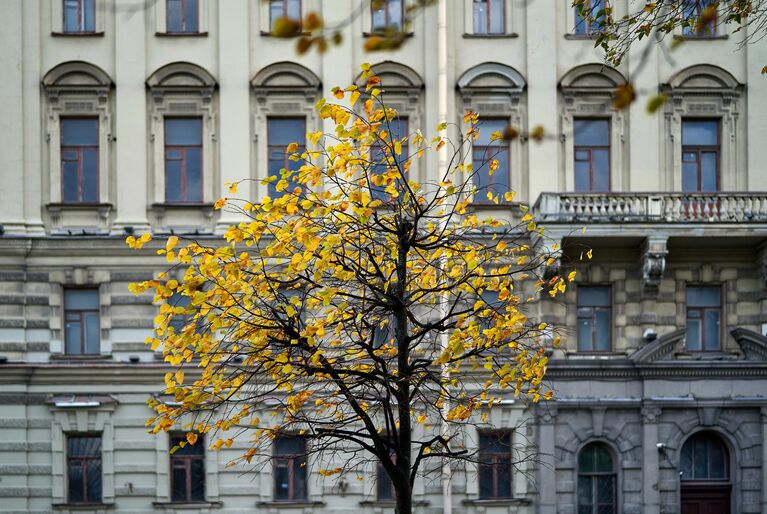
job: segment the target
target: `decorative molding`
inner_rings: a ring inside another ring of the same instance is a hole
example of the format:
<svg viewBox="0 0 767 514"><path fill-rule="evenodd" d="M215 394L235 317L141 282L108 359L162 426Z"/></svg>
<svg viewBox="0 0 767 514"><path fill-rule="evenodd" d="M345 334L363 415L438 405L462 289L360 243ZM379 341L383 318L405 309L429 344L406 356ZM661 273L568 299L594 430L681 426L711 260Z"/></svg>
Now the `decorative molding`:
<svg viewBox="0 0 767 514"><path fill-rule="evenodd" d="M251 86L259 103L264 103L270 97L277 95L284 95L303 96L306 101L311 102L315 101L322 87L322 82L316 74L307 68L297 63L284 61L272 64L261 69L251 80Z"/></svg>
<svg viewBox="0 0 767 514"><path fill-rule="evenodd" d="M628 357L630 361L637 363L650 363L665 360L671 360L669 357L673 355L674 351L684 345L686 330L682 328L673 331L662 336L640 348L634 352Z"/></svg>
<svg viewBox="0 0 767 514"><path fill-rule="evenodd" d="M744 354L747 361L754 361L767 362L767 337L751 330L739 327L729 331L739 345Z"/></svg>
<svg viewBox="0 0 767 514"><path fill-rule="evenodd" d="M653 297L657 296L660 283L663 279L666 266L666 256L668 255L667 242L667 236L650 236L645 241L643 245L641 258L642 264L642 290L643 294L649 297Z"/></svg>

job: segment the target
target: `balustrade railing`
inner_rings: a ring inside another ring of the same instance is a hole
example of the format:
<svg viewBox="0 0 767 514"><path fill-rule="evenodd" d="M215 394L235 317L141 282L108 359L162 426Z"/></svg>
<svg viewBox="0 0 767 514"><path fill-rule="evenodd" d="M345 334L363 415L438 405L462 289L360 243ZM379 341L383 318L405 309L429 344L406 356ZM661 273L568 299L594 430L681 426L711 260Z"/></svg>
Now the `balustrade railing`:
<svg viewBox="0 0 767 514"><path fill-rule="evenodd" d="M542 193L535 205L534 209L542 221L561 221L578 220L603 222L767 222L767 192L669 193L647 193L618 192L614 193Z"/></svg>

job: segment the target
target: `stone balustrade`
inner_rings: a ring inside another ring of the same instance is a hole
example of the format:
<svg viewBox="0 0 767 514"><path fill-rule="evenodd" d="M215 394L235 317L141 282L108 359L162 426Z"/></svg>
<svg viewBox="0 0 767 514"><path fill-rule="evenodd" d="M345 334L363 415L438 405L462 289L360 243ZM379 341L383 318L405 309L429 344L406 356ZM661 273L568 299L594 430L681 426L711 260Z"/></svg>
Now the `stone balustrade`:
<svg viewBox="0 0 767 514"><path fill-rule="evenodd" d="M541 221L641 222L680 223L767 222L767 192L669 193L646 192L568 193L541 193L533 209Z"/></svg>

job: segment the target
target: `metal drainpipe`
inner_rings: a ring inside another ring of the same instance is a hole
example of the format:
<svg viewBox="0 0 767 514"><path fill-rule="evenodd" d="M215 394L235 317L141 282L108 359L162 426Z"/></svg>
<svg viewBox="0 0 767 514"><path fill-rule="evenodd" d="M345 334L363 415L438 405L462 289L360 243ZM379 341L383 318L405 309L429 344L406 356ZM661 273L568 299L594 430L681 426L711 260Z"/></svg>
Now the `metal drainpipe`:
<svg viewBox="0 0 767 514"><path fill-rule="evenodd" d="M447 57L447 0L438 0L438 35L437 39L438 51L438 114L440 123L447 122L448 110ZM446 457L442 458L442 494L443 514L452 514L451 475L450 460ZM447 166L447 145L444 145L438 153L438 169L440 178L445 175ZM440 427L441 435L445 437L449 436L449 428L445 420L450 409L448 398L444 398L442 409L442 416L443 420ZM447 349L449 342L449 335L446 331L440 335L442 350ZM443 365L441 370L443 382L449 378L449 369L447 365ZM447 298L443 296L441 303L443 317L447 313L448 305Z"/></svg>

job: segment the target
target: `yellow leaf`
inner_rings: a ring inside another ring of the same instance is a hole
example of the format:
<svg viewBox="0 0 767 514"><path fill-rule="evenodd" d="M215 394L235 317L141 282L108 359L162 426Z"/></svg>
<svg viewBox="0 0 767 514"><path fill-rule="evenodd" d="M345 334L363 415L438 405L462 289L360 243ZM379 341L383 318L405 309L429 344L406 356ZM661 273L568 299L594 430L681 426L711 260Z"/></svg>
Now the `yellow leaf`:
<svg viewBox="0 0 767 514"><path fill-rule="evenodd" d="M175 372L175 381L179 384L183 383L184 377L184 372L180 370L179 370ZM190 443L193 444L195 443Z"/></svg>
<svg viewBox="0 0 767 514"><path fill-rule="evenodd" d="M593 253L592 254L592 249L589 249L586 253L588 259L592 259Z"/></svg>
<svg viewBox="0 0 767 514"><path fill-rule="evenodd" d="M350 96L350 103L353 107L355 105L358 100L360 96L360 93L357 91L353 91Z"/></svg>
<svg viewBox="0 0 767 514"><path fill-rule="evenodd" d="M292 142L287 146L286 151L288 153L292 153L297 151L299 147L298 143L296 142Z"/></svg>
<svg viewBox="0 0 767 514"><path fill-rule="evenodd" d="M567 278L569 282L571 282L575 279L577 272L575 271L573 271L569 273Z"/></svg>
<svg viewBox="0 0 767 514"><path fill-rule="evenodd" d="M190 432L186 434L186 438L190 445L194 445L198 439L198 434L194 432Z"/></svg>
<svg viewBox="0 0 767 514"><path fill-rule="evenodd" d="M169 237L166 243L166 251L169 251L173 249L178 243L179 239L178 237L174 235Z"/></svg>
<svg viewBox="0 0 767 514"><path fill-rule="evenodd" d="M238 184L236 183L231 183L229 186L229 192L233 194L237 193Z"/></svg>

